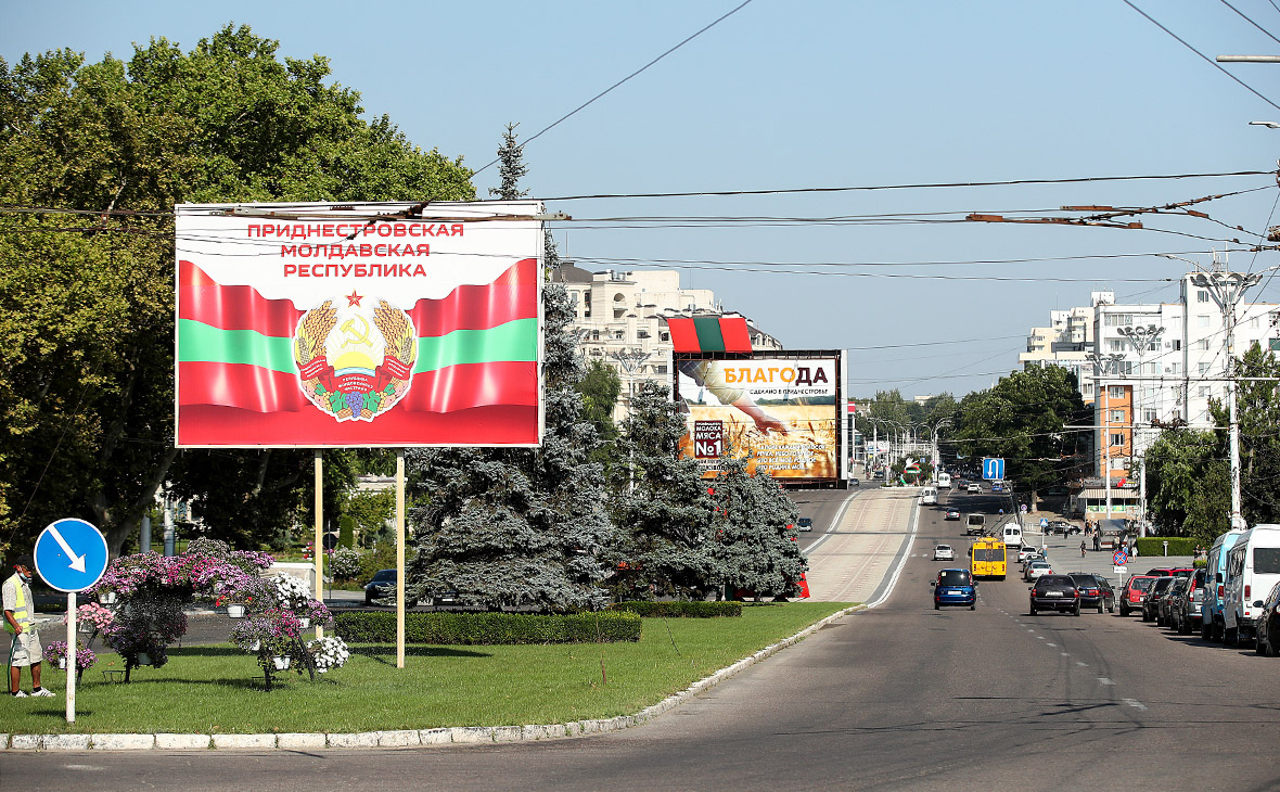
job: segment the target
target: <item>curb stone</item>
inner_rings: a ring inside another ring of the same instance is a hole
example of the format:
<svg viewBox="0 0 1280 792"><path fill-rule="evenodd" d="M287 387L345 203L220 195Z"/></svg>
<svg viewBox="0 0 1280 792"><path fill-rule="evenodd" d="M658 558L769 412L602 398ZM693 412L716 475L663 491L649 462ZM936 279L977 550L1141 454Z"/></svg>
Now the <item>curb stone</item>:
<svg viewBox="0 0 1280 792"><path fill-rule="evenodd" d="M277 747L284 750L301 750L322 749L327 747L327 736L322 733L281 733L276 736Z"/></svg>
<svg viewBox="0 0 1280 792"><path fill-rule="evenodd" d="M580 720L562 724L484 727L446 727L418 730L396 730L354 733L218 734L94 734L32 735L0 733L0 751L169 750L249 749L296 750L328 748L385 748L541 740L597 734L622 730L646 723L780 651L795 645L831 622L867 608L864 603L841 610L696 682L635 714L602 719Z"/></svg>
<svg viewBox="0 0 1280 792"><path fill-rule="evenodd" d="M208 734L157 733L155 748L166 750L209 750L212 745L212 736Z"/></svg>

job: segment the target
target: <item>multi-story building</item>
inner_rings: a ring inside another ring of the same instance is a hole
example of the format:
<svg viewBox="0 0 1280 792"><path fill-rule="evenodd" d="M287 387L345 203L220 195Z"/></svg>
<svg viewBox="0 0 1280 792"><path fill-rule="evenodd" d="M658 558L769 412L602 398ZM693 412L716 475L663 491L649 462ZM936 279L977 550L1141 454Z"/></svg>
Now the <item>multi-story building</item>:
<svg viewBox="0 0 1280 792"><path fill-rule="evenodd" d="M673 376L671 368L673 346L667 324L669 318L712 316L742 316L736 312L726 312L709 289L680 289L680 272L671 270L618 272L611 270L595 273L565 263L553 273L553 279L565 284L575 308L574 326L579 335L581 347L588 360L599 359L615 367L622 381L622 392L614 418L619 419L625 416L630 394L643 380L651 380L670 388ZM751 320L746 319L753 351L782 350L782 345L774 337L758 329Z"/></svg>
<svg viewBox="0 0 1280 792"><path fill-rule="evenodd" d="M1032 329L1026 354L1019 356L1023 365L1064 365L1077 373L1081 396L1094 407L1095 475L1104 480L1110 467L1113 507L1128 512L1138 493L1116 488L1119 481L1129 485L1138 461L1159 435L1152 423L1206 429L1214 425L1208 409L1211 399L1224 401L1227 390L1228 361L1258 343L1265 349L1280 351L1280 307L1272 303L1242 303L1237 306L1234 350L1228 350L1224 314L1209 290L1194 284L1196 273L1188 273L1182 278L1177 302L1150 304L1116 304L1112 292L1093 292L1090 307L1054 313L1054 327ZM1092 332L1084 334L1082 349L1069 348L1064 325L1057 321L1062 312L1077 316L1092 315ZM1086 513L1095 510L1107 491L1086 490ZM1102 362L1098 366L1090 357L1094 352Z"/></svg>

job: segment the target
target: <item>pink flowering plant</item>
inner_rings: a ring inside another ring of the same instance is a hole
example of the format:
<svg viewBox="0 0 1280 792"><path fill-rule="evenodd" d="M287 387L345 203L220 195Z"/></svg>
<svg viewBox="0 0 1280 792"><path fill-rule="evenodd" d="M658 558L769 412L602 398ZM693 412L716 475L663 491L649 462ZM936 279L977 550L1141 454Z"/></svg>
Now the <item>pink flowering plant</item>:
<svg viewBox="0 0 1280 792"><path fill-rule="evenodd" d="M90 602L77 607L77 621L79 625L86 626L97 632L106 633L114 621L114 614L111 610L96 603ZM68 623L65 615L61 623Z"/></svg>
<svg viewBox="0 0 1280 792"><path fill-rule="evenodd" d="M68 652L68 644L64 641L52 641L43 648L43 660L55 666L66 660ZM76 665L77 671L82 671L92 666L98 661L94 652L84 647L81 642L77 641L76 658Z"/></svg>

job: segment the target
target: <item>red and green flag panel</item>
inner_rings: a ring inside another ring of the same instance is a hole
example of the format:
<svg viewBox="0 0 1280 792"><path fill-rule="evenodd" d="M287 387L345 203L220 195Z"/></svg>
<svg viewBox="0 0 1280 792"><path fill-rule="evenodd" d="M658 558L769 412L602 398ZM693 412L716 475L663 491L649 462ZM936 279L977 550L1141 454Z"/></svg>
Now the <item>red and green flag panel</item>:
<svg viewBox="0 0 1280 792"><path fill-rule="evenodd" d="M667 320L675 353L709 353L713 352L736 353L752 353L752 348L745 318L713 316L690 318L671 318Z"/></svg>
<svg viewBox="0 0 1280 792"><path fill-rule="evenodd" d="M334 207L328 204L179 206L177 213L177 442L179 446L316 447L435 445L537 445L542 429L540 351L542 229L538 202L499 202L480 204L431 204L421 217L408 212L411 203Z"/></svg>

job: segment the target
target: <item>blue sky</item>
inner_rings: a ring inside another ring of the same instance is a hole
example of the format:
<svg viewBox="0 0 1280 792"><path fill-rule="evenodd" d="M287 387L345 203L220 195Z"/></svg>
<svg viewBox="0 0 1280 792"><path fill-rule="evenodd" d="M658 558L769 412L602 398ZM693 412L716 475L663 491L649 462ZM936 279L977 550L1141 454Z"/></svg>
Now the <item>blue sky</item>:
<svg viewBox="0 0 1280 792"><path fill-rule="evenodd" d="M1247 122L1280 119L1280 110L1240 86L1120 0L1045 3L1010 0L863 2L755 0L528 145L526 187L534 197L846 187L1229 172L1275 169L1280 133ZM548 201L576 219L555 228L561 252L591 270L681 266L685 287L714 289L726 309L743 311L790 348L850 348L851 392L860 396L895 387L907 395L977 390L1014 367L1030 326L1047 324L1049 310L1087 304L1091 290L1114 290L1120 301L1173 300L1184 264L1148 254L1171 253L1202 261L1238 233L1206 220L1147 217L1146 224L1207 239L1151 231L959 222L969 212L1060 216L1067 205L1153 206L1252 188L1267 188L1198 206L1220 222L1258 232L1280 223L1274 177L1254 177L702 197ZM369 115L388 114L413 143L481 167L492 160L508 121L526 139L738 5L742 0L523 3L495 1L363 6L333 3L5 3L0 58L67 46L97 60L108 52L127 60L135 43L163 36L187 49L231 21L277 41L284 56L328 56L335 81L360 91ZM1206 56L1280 53L1280 9L1270 0L1231 0L1261 31L1220 0L1131 0ZM1272 102L1280 105L1280 64L1224 67ZM1231 268L1255 271L1280 264L1280 253L1231 253ZM912 215L913 222L817 222L817 218ZM1280 277L1250 294L1252 300L1280 302ZM482 197L497 179L492 167L474 179ZM687 221L711 218L789 218L768 223ZM637 229L634 217L673 219Z"/></svg>

